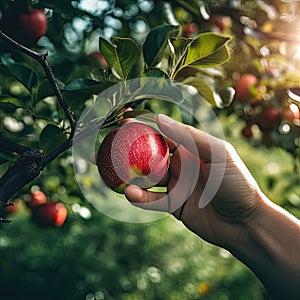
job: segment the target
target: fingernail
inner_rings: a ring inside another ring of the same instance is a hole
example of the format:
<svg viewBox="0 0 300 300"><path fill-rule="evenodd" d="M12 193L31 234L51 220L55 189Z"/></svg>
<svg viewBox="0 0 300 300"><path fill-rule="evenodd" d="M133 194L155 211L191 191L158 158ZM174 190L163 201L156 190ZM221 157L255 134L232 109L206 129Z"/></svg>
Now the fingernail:
<svg viewBox="0 0 300 300"><path fill-rule="evenodd" d="M176 123L174 122L176 121L171 118L163 114L159 114L158 117L158 121L161 123L163 123L167 125L172 125L170 124Z"/></svg>
<svg viewBox="0 0 300 300"><path fill-rule="evenodd" d="M129 190L130 192L130 193L138 195L140 195L141 191L142 192L140 187L135 185L131 185L127 186L125 190Z"/></svg>

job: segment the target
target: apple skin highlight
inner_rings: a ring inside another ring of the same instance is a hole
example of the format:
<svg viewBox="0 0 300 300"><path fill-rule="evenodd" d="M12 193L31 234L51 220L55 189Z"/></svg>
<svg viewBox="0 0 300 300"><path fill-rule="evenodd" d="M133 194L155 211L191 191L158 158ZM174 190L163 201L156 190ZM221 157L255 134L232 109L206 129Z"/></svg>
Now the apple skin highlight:
<svg viewBox="0 0 300 300"><path fill-rule="evenodd" d="M170 157L168 146L163 136L155 129L143 123L137 122L129 122L120 127L113 130L106 136L100 146L97 156L97 166L100 174L106 185L116 192L123 194L126 187L131 184L137 185L145 189L152 187L159 183L164 177L168 170Z"/></svg>

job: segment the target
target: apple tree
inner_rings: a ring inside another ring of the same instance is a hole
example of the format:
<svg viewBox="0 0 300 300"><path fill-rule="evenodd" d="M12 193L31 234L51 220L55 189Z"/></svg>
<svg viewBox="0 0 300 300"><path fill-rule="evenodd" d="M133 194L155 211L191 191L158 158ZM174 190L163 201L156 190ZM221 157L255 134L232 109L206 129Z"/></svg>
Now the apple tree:
<svg viewBox="0 0 300 300"><path fill-rule="evenodd" d="M177 83L192 86L191 96L196 90L220 119L228 136L260 152L259 158L271 156L274 149L284 152L291 167L283 173L269 172L264 180L267 189L283 196L279 203L299 215L300 91L299 1L213 0L204 1L120 0L114 1L62 0L0 0L0 189L1 221L8 222L16 208L23 205L23 215L31 217L35 224L44 227L58 227L68 233L69 241L56 240L54 232L48 232L48 238L56 243L52 255L47 252L48 266L54 273L56 260L63 248L73 250L72 245L76 244L82 256L78 255L82 268L72 274L82 285L84 268L93 269L93 264L86 257L102 251L95 266L103 268L103 278L94 269L85 280L88 286L76 287L77 297L88 294L89 289L94 290L98 279L106 288L98 293L109 299L109 291L114 289L113 283L104 278L115 273L113 262L117 261L120 268L119 290L113 290L117 299L123 294L150 299L156 298L159 274L157 267L140 268L139 280L134 272L139 267L129 255L137 245L134 235L144 236L140 241L145 257L139 254L138 258L148 264L147 258L154 252L157 266L170 258L161 254L155 228L132 229L128 224L124 227L98 215L84 198L74 178L72 162L72 145L89 133L88 126L93 125L105 133L115 127L126 118L161 112L196 126L200 124L192 117L198 106L179 92L171 95L166 102L155 97L170 86L156 87L156 94L139 97L148 78L169 80L173 90ZM177 277L173 286L159 286L161 295L182 299L182 291L176 291L183 277L187 278L198 271L194 267L183 263L175 273L176 262L172 261L173 269L164 276ZM88 124L83 130L79 122L82 113L99 95L118 84L125 88L105 98L94 124ZM209 277L215 277L214 284L222 279L222 270L216 275L204 268L197 273L200 283L183 286L192 299L210 293ZM105 246L93 242L89 249L75 243L76 238L87 244L88 225L94 230L89 236L96 241L98 235L96 223L84 223L92 214L104 228L100 235ZM38 255L36 248L24 247L24 253L36 252L31 267L43 264L44 258ZM1 226L15 235L19 229L14 223L25 223L25 218ZM127 81L139 79L136 93L126 93ZM235 265L233 272L246 287L251 275L239 276L240 265ZM39 241L39 230L32 234L32 227L24 227L24 235L31 233L34 241ZM210 299L222 296L221 291L213 291ZM117 249L125 248L122 254L115 250L111 243L113 237ZM120 232L124 234L125 246L117 237ZM93 186L92 178L86 178L85 186ZM49 244L37 244L45 252ZM26 269L26 263L18 258L19 265ZM146 246L147 237L152 237L151 246ZM210 270L217 268L217 262L210 264ZM68 272L62 269L60 274L64 279ZM167 243L171 250L174 244L170 238ZM143 287L149 285L152 289L147 290L143 295ZM186 111L179 109L177 103L185 106ZM221 262L229 268L232 261ZM63 299L75 299L66 293ZM8 270L12 266L4 265L2 271ZM11 248L17 254L18 244ZM184 258L186 248L179 251ZM251 290L259 289L256 282ZM31 298L42 295L37 291ZM33 281L39 284L39 275ZM139 288L133 289L135 280ZM0 239L1 246L7 239ZM111 257L104 264L104 257ZM262 167L253 162L257 169ZM127 267L133 271L127 274Z"/></svg>
<svg viewBox="0 0 300 300"><path fill-rule="evenodd" d="M214 106L228 105L233 95L232 88L224 86L218 87L224 92L228 92L224 101L207 82L212 76L206 70L222 64L229 59L229 36L206 32L194 38L182 38L180 24L176 22L156 25L144 33L144 41L134 39L135 31L130 31L126 37L113 36L108 40L105 33L109 26L105 26L105 22L117 8L108 7L103 11L86 12L80 1L77 5L69 3L60 4L44 1L33 3L26 1L19 1L4 5L1 36L3 46L2 59L3 72L11 74L9 82L4 79L1 104L4 108L3 129L1 134L2 160L9 167L1 179L1 205L6 206L8 200L29 183L33 181L44 171L45 167L62 154L72 146L78 118L88 101L105 89L121 82L126 86L126 81L133 78L147 78L151 77L166 78L194 86ZM151 104L145 104L146 100L126 99L126 94L112 95L116 99L108 112L103 108L103 118L98 122L99 129L114 125L124 117L123 112L128 105L136 110L151 109ZM35 22L35 30L31 31L32 39L26 38L26 34L22 30ZM10 15L17 16L19 30L11 24ZM97 40L98 57L90 45L91 41ZM123 16L113 19L115 25L126 16L126 8ZM175 100L181 101L182 96L178 94ZM122 33L123 27L118 30Z"/></svg>
<svg viewBox="0 0 300 300"><path fill-rule="evenodd" d="M37 178L48 164L59 157L72 146L78 118L88 102L96 95L115 84L135 78L150 77L165 78L195 87L199 94L203 96L218 113L234 114L245 123L240 133L254 145L278 146L289 152L294 159L294 169L299 168L299 71L297 23L297 2L284 3L280 1L274 3L255 1L197 1L186 3L182 1L141 1L136 3L131 1L104 2L93 7L82 1L60 3L56 1L4 1L2 5L1 34L2 47L1 54L1 65L3 72L1 104L3 111L1 139L1 161L8 169L1 179L1 201L3 207L17 192L24 191L23 187ZM103 116L98 129L115 125L119 118L123 118L124 102L131 101L130 105L135 111L147 109L157 113L147 98L141 101L124 100L124 95L118 95L119 99L107 113L103 107ZM193 123L192 117L180 116L185 121ZM193 109L192 104L187 102L189 109ZM166 104L161 102L159 111ZM55 137L54 141L49 141L49 137Z"/></svg>

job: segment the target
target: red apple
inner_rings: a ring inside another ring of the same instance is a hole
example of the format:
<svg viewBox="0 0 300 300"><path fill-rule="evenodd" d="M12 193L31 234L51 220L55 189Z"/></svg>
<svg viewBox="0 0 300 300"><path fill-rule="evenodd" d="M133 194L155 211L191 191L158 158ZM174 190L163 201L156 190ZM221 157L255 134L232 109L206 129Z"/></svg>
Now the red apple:
<svg viewBox="0 0 300 300"><path fill-rule="evenodd" d="M270 106L269 106L265 108L259 116L258 124L261 130L264 131L269 131L273 130L280 120L280 114L277 108Z"/></svg>
<svg viewBox="0 0 300 300"><path fill-rule="evenodd" d="M47 198L43 191L38 190L40 191L36 191L31 194L31 199L30 197L29 201L25 201L25 203L27 207L32 209L33 208L41 205L47 202Z"/></svg>
<svg viewBox="0 0 300 300"><path fill-rule="evenodd" d="M187 38L196 36L199 32L199 26L195 23L190 23L186 25L182 28L182 34L181 32L182 37L186 37Z"/></svg>
<svg viewBox="0 0 300 300"><path fill-rule="evenodd" d="M95 52L97 51L90 53L89 56L90 57L94 60L92 61L99 62L100 64L100 65L103 69L107 69L108 68L108 64L106 60L103 55L99 52Z"/></svg>
<svg viewBox="0 0 300 300"><path fill-rule="evenodd" d="M37 9L33 9L28 13L21 13L19 17L23 32L30 39L36 42L37 41L44 35L45 35L47 28L47 18L45 14L44 10Z"/></svg>
<svg viewBox="0 0 300 300"><path fill-rule="evenodd" d="M11 205L5 207L4 209L4 213L7 215L12 215L16 213L19 209L21 205L21 204L20 200L15 201L11 202Z"/></svg>
<svg viewBox="0 0 300 300"><path fill-rule="evenodd" d="M18 41L23 43L27 45L33 45L46 33L47 29L47 18L44 10L38 9L32 9L28 12L23 12L18 10L15 8L3 14L3 18L4 28L6 32Z"/></svg>
<svg viewBox="0 0 300 300"><path fill-rule="evenodd" d="M250 125L246 125L246 126L242 128L241 132L244 137L248 139L250 139L253 135L252 129Z"/></svg>
<svg viewBox="0 0 300 300"><path fill-rule="evenodd" d="M106 184L113 190L119 193L123 193L127 185L131 184L135 184L143 188L149 188L156 185L167 174L169 163L169 148L163 136L155 129L143 123L137 122L129 122L112 131L106 136L101 144L97 154L97 165L99 173Z"/></svg>
<svg viewBox="0 0 300 300"><path fill-rule="evenodd" d="M47 202L33 209L32 219L34 220L36 224L42 227L57 227L61 226L65 222L67 215L67 210L64 204L59 202Z"/></svg>
<svg viewBox="0 0 300 300"><path fill-rule="evenodd" d="M217 28L219 32L223 32L228 28L230 27L231 22L230 18L225 16L219 15L212 15L209 20L209 22L212 26Z"/></svg>
<svg viewBox="0 0 300 300"><path fill-rule="evenodd" d="M251 87L256 85L258 81L257 77L255 75L248 73L245 74L244 73L236 83L234 88L235 88L236 93L235 95L235 99L239 102L244 102L250 100L251 96L252 96L250 91Z"/></svg>

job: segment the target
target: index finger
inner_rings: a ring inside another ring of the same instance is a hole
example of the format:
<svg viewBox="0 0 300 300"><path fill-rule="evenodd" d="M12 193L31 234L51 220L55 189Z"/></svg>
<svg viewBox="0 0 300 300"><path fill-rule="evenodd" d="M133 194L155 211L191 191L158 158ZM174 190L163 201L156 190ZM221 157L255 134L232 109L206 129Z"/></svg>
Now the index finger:
<svg viewBox="0 0 300 300"><path fill-rule="evenodd" d="M159 114L157 118L157 123L161 131L169 138L175 142L182 145L191 152L195 155L199 156L203 162L212 162L212 153L214 157L214 162L224 161L224 155L226 148L226 143L222 140L215 137L203 131L199 130L192 126L187 125L179 122L163 114Z"/></svg>

